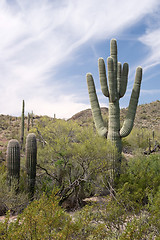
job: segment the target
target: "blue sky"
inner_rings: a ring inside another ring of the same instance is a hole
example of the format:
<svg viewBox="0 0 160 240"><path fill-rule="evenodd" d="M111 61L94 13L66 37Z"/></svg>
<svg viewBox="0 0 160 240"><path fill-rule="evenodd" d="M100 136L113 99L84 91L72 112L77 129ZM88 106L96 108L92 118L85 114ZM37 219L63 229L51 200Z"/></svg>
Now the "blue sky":
<svg viewBox="0 0 160 240"><path fill-rule="evenodd" d="M0 114L21 115L21 110L22 100L25 99L25 114L32 111L36 114L54 116L55 113L58 118L68 118L80 111L91 107L90 106L86 82L86 73L90 72L93 74L100 103L101 106L108 106L108 99L101 93L98 75L98 58L102 57L106 60L109 55L110 43L110 39L116 38L118 46L118 60L123 63L128 61L129 65L129 80L126 94L120 101L121 107L127 107L128 105L133 84L136 67L140 65L143 69L143 77L139 104L148 103L160 99L160 0L133 0L131 1L125 0L22 0L0 0Z"/></svg>

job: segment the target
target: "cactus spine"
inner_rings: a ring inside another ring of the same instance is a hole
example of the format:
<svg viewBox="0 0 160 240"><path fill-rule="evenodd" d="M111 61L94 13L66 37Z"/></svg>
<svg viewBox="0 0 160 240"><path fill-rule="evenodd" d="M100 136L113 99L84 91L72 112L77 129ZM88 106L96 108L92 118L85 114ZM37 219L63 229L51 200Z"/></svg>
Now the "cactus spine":
<svg viewBox="0 0 160 240"><path fill-rule="evenodd" d="M36 137L34 133L29 133L26 140L26 166L28 181L28 189L31 200L32 199L34 194L34 189L36 177L36 173L37 155L37 146Z"/></svg>
<svg viewBox="0 0 160 240"><path fill-rule="evenodd" d="M7 166L8 182L8 183L10 187L12 183L12 179L14 178L18 180L19 183L20 171L20 147L19 142L15 139L13 139L9 141L7 148Z"/></svg>
<svg viewBox="0 0 160 240"><path fill-rule="evenodd" d="M24 113L25 103L23 99L22 105L22 109L21 122L21 135L20 139L21 145L21 149L22 149L24 137Z"/></svg>
<svg viewBox="0 0 160 240"><path fill-rule="evenodd" d="M107 58L108 76L108 84L107 82L107 78L105 64L103 58L99 58L98 62L99 70L99 75L102 93L109 98L109 115L108 132L104 125L98 100L92 75L89 72L87 75L87 82L90 101L91 105L92 113L97 130L100 136L104 136L115 144L120 155L122 151L122 147L121 138L128 136L132 129L135 117L139 96L142 77L142 68L140 67L136 68L136 73L135 80L131 96L127 114L126 118L121 129L120 128L120 113L119 100L125 95L128 79L128 71L129 67L127 63L124 63L122 69L121 63L117 62L117 43L115 39L112 39L110 45L110 50L111 56ZM120 164L121 158L117 159L116 167L115 171L119 173L120 169Z"/></svg>

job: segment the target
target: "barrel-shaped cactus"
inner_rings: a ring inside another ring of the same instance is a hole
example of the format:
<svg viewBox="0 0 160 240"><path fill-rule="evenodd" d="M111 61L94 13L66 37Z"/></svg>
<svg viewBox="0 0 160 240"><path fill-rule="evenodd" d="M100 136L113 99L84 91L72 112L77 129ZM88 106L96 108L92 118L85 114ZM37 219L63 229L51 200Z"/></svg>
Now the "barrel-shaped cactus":
<svg viewBox="0 0 160 240"><path fill-rule="evenodd" d="M125 120L121 129L120 128L120 112L119 101L124 95L126 91L128 79L128 72L129 68L127 63L124 63L122 68L121 63L117 62L117 43L115 39L112 38L110 48L111 56L107 58L108 74L108 84L107 79L105 63L103 59L99 58L98 62L99 68L99 75L102 93L109 98L109 114L108 131L106 128L103 121L99 104L92 75L89 72L87 75L87 79L88 89L91 106L93 116L96 127L98 132L100 136L104 136L115 144L117 148L120 155L122 151L122 145L121 138L128 136L132 129L135 117L139 96L142 77L142 68L140 67L137 68L136 73L135 80L128 109L127 115ZM121 158L118 158L116 164L117 168L116 171L119 172L120 168L120 164Z"/></svg>
<svg viewBox="0 0 160 240"><path fill-rule="evenodd" d="M12 183L13 178L14 179L16 179L19 183L20 171L20 147L19 142L15 139L13 139L9 141L7 148L7 169L8 183L10 187Z"/></svg>
<svg viewBox="0 0 160 240"><path fill-rule="evenodd" d="M37 144L36 137L34 133L29 133L26 140L26 168L27 172L28 188L29 193L31 198L33 198L34 192L35 183L36 179L36 173L37 155Z"/></svg>

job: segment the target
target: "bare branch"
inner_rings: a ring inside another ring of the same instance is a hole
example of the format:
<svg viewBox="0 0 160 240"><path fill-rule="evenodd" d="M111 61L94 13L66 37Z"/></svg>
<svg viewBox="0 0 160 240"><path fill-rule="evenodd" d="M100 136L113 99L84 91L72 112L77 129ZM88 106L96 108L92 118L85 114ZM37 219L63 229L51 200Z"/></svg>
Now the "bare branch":
<svg viewBox="0 0 160 240"><path fill-rule="evenodd" d="M54 175L51 175L46 168L43 167L38 164L36 166L42 170L44 170L47 175L53 179L57 180L58 182L58 178Z"/></svg>
<svg viewBox="0 0 160 240"><path fill-rule="evenodd" d="M35 128L37 129L37 132L41 139L43 144L43 148L44 146L44 145L48 144L47 141L45 141L43 137L42 136L42 135L38 129L39 128Z"/></svg>

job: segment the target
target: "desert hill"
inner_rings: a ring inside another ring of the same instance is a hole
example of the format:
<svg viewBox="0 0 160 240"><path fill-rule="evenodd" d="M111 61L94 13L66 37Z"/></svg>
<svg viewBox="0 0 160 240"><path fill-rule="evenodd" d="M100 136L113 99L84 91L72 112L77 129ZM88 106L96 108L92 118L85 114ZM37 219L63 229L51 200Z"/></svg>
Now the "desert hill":
<svg viewBox="0 0 160 240"><path fill-rule="evenodd" d="M134 126L138 128L146 128L154 130L159 130L160 132L160 102L158 99L157 101L147 104L139 105L137 108L136 117L135 119ZM79 122L84 125L93 122L91 109L86 109L88 110L84 110L78 113L73 116L68 120L75 120ZM127 108L122 108L120 113L121 115L121 123L124 120L127 112ZM108 108L104 108L104 106L101 110L104 120L108 118Z"/></svg>
<svg viewBox="0 0 160 240"><path fill-rule="evenodd" d="M158 99L157 101L146 104L140 105L137 107L137 111L135 120L134 127L141 128L145 128L160 132L160 102ZM2 159L5 152L6 152L6 148L9 140L13 138L15 138L20 139L21 117L18 117L6 115L0 115L0 159ZM77 121L80 125L85 126L93 124L94 125L92 116L91 109L87 109L78 113L71 117L68 121ZM108 108L101 108L103 118L107 125L108 112ZM125 108L121 109L121 121L122 123L126 115L127 110L128 109ZM34 116L34 122L41 120L41 116ZM25 117L25 130L27 134L27 117Z"/></svg>

